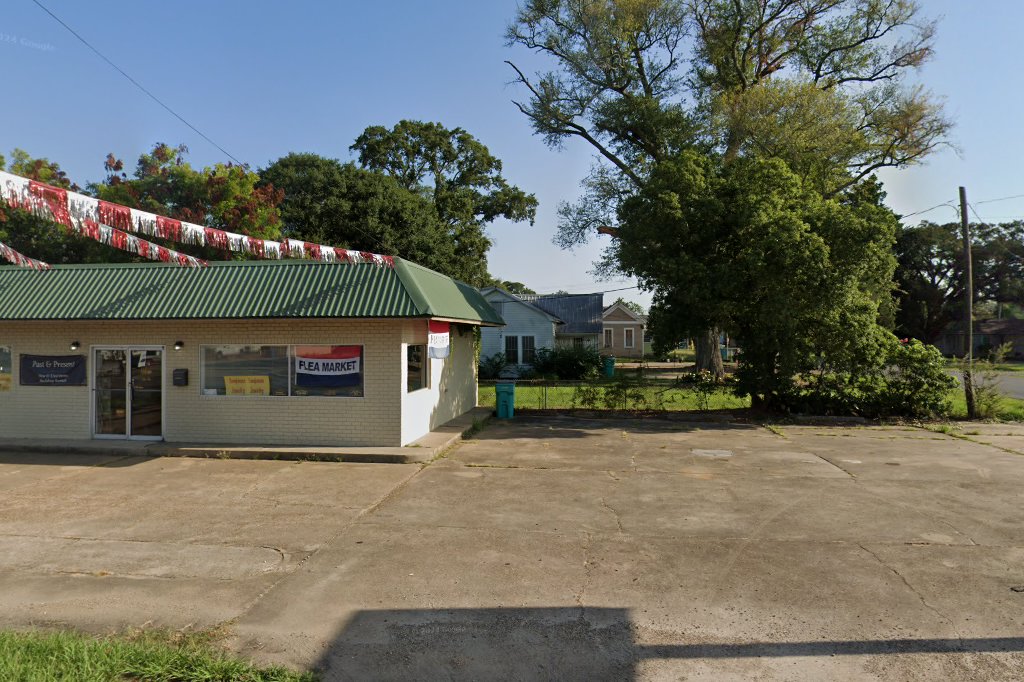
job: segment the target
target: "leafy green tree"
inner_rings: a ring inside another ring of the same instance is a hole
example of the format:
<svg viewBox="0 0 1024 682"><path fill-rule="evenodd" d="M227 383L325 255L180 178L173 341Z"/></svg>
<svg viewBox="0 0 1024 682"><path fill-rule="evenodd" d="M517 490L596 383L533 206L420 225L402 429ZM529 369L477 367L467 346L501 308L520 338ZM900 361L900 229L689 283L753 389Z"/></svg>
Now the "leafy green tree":
<svg viewBox="0 0 1024 682"><path fill-rule="evenodd" d="M280 235L278 205L282 193L269 186L257 187L258 176L247 168L230 164L219 164L196 171L185 159L187 150L184 146L172 147L158 142L150 152L141 155L131 176L125 170L125 164L110 153L104 163L106 176L102 182L91 184L84 190L72 183L56 163L31 157L23 151L17 149L11 154L10 172L57 186L88 193L104 200L199 224L263 238L277 239ZM61 227L23 211L7 211L8 217L3 228L11 246L27 255L54 263L115 262L138 260L135 256L70 233ZM182 250L205 258L216 259L230 256L214 249L185 245Z"/></svg>
<svg viewBox="0 0 1024 682"><path fill-rule="evenodd" d="M465 279L472 274L461 269L462 264L455 254L455 244L436 212L433 203L419 193L404 187L392 177L310 153L293 153L279 159L260 172L262 183L283 191L284 197L281 207L284 234L290 237L361 250L400 256L459 279Z"/></svg>
<svg viewBox="0 0 1024 682"><path fill-rule="evenodd" d="M633 301L628 301L620 297L615 300L612 305L620 304L638 315L646 315L646 309L641 305Z"/></svg>
<svg viewBox="0 0 1024 682"><path fill-rule="evenodd" d="M104 262L125 262L133 259L132 255L116 250L92 240L78 236L64 227L26 211L12 209L0 198L0 240L27 256L53 264ZM4 159L0 155L0 168L24 177L67 189L77 189L57 163L44 158L33 158L25 150L16 149L11 152L9 166L5 166Z"/></svg>
<svg viewBox="0 0 1024 682"><path fill-rule="evenodd" d="M536 294L536 291L535 291L524 284L520 282L512 281L499 281L497 285L510 293L517 294Z"/></svg>
<svg viewBox="0 0 1024 682"><path fill-rule="evenodd" d="M598 161L584 184L582 200L562 206L558 244L572 247L600 233L618 236L619 211L625 200L643 190L658 167L688 149L695 149L724 167L743 157L776 157L810 188L826 196L836 196L868 179L879 167L912 165L943 142L950 126L935 99L922 89L904 85L904 74L925 62L931 55L934 24L921 18L918 3L908 0L528 0L506 32L508 41L549 57L556 67L532 77L511 64L528 98L516 104L547 143L556 148L572 137L583 139L595 149ZM698 366L722 374L715 328L696 333ZM621 270L623 262L615 240L600 263L605 270ZM649 279L645 282L664 299L671 298L678 281ZM656 234L647 245L654 258L662 249ZM697 282L700 291L713 291L714 282ZM714 239L701 241L706 248L719 249Z"/></svg>
<svg viewBox="0 0 1024 682"><path fill-rule="evenodd" d="M896 331L898 335L934 343L949 324L962 319L964 302L963 248L960 223L939 224L924 222L917 226L902 228L896 243L898 266L896 273L897 299ZM1011 308L1024 304L1024 222L1018 221L996 225L971 224L974 301L980 314L985 305L995 310L1001 305Z"/></svg>
<svg viewBox="0 0 1024 682"><path fill-rule="evenodd" d="M693 150L657 166L642 190L621 206L619 255L623 269L645 282L674 281L677 286L657 288L651 315L655 339L681 339L709 326L731 330L742 350L737 389L759 404L782 409L791 408L802 387L825 375L855 374L858 368L877 368L891 352L894 337L877 324L881 299L887 298L895 263L891 250L897 223L894 215L881 205L882 194L859 187L828 199L812 189L780 159L741 158L726 166ZM658 243L658 253L651 254L650 243Z"/></svg>
<svg viewBox="0 0 1024 682"><path fill-rule="evenodd" d="M485 226L500 217L515 222L529 221L532 225L538 205L535 197L508 183L502 175L502 164L483 144L461 128L447 129L440 124L403 120L390 129L382 126L368 127L350 148L358 154L359 163L363 168L389 176L406 190L420 194L433 202L438 219L444 224L454 245L459 264L457 270L466 282L479 286L488 282L486 254L492 243L485 233Z"/></svg>
<svg viewBox="0 0 1024 682"><path fill-rule="evenodd" d="M261 238L276 239L280 237L280 214L278 206L282 198L281 192L270 186L257 186L259 175L245 167L223 163L197 170L186 161L187 148L183 145L174 147L158 142L149 153L141 154L131 177L124 170L124 163L110 154L104 164L107 175L104 181L90 187L97 197L109 201L195 223Z"/></svg>

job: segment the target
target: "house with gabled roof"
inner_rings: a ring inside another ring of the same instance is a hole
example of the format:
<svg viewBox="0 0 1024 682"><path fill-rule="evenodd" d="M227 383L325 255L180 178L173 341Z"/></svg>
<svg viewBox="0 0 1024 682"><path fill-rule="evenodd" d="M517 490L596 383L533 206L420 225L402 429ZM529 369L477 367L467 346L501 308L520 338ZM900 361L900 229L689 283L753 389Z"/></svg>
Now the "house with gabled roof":
<svg viewBox="0 0 1024 682"><path fill-rule="evenodd" d="M646 333L647 317L632 310L620 302L616 302L603 310L602 317L603 332L600 351L602 355L611 355L616 357L637 358L643 358L647 354L646 343Z"/></svg>
<svg viewBox="0 0 1024 682"><path fill-rule="evenodd" d="M564 322L559 317L526 300L520 295L513 294L499 287L488 287L481 290L482 296L505 322L505 327L481 327L481 358L486 359L502 353L508 365L527 366L531 365L539 348L554 348L556 341L556 328Z"/></svg>
<svg viewBox="0 0 1024 682"><path fill-rule="evenodd" d="M531 294L519 295L522 300L531 303L561 320L555 330L555 345L562 346L599 348L602 330L603 293L588 293L586 294L549 294L545 295Z"/></svg>

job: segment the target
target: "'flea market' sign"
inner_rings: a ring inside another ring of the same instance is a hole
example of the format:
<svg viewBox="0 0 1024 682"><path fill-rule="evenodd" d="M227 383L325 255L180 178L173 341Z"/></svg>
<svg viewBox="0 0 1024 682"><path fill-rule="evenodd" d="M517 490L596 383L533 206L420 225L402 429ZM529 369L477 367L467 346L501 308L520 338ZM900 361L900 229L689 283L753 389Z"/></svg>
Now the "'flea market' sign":
<svg viewBox="0 0 1024 682"><path fill-rule="evenodd" d="M337 388L361 385L361 372L362 346L333 346L331 347L297 348L295 358L295 385L301 387Z"/></svg>

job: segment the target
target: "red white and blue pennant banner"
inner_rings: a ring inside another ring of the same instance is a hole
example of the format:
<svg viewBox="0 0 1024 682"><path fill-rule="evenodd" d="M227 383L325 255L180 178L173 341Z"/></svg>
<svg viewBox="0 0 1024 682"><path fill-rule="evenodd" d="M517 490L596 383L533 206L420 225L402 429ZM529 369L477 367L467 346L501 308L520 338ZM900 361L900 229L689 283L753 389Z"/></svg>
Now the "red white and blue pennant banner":
<svg viewBox="0 0 1024 682"><path fill-rule="evenodd" d="M171 250L135 236L142 235L247 254L260 258L277 259L290 257L305 258L326 262L365 263L393 266L393 257L290 239L280 241L266 240L190 223L105 201L0 171L0 194L11 206L25 209L65 226L83 235L147 258L193 266L206 265L205 261Z"/></svg>

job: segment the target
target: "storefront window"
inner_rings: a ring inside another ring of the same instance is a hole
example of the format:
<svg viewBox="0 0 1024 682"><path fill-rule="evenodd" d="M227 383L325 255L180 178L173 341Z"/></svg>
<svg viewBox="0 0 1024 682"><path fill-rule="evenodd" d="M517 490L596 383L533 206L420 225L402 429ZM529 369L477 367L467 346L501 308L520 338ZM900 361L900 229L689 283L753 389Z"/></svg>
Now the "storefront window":
<svg viewBox="0 0 1024 682"><path fill-rule="evenodd" d="M362 346L309 345L297 346L220 345L202 347L203 395L250 396L327 396L361 397L363 393Z"/></svg>
<svg viewBox="0 0 1024 682"><path fill-rule="evenodd" d="M293 366L291 396L334 396L359 397L363 396L362 346L353 346L312 345L292 347Z"/></svg>
<svg viewBox="0 0 1024 682"><path fill-rule="evenodd" d="M7 391L11 390L12 380L11 374L12 360L11 350L9 346L0 346L0 391Z"/></svg>
<svg viewBox="0 0 1024 682"><path fill-rule="evenodd" d="M289 387L288 346L230 345L202 347L203 371L203 395L267 395L287 396Z"/></svg>
<svg viewBox="0 0 1024 682"><path fill-rule="evenodd" d="M409 345L407 351L407 392L412 392L427 387L427 376L426 345Z"/></svg>

